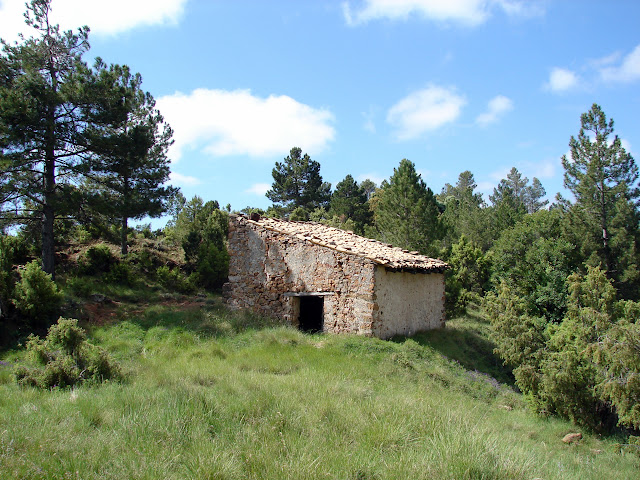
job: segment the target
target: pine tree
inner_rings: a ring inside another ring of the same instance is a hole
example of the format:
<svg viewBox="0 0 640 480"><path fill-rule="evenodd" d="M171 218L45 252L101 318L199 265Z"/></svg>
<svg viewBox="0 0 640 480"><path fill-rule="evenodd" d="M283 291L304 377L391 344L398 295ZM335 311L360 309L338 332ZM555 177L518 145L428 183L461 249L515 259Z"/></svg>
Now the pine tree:
<svg viewBox="0 0 640 480"><path fill-rule="evenodd" d="M565 200L572 234L585 262L590 265L600 265L614 282L615 286L624 297L634 298L638 296L639 265L638 248L640 233L638 228L640 191L638 183L638 170L633 158L623 147L617 135L610 138L613 133L613 120L608 121L600 106L595 103L589 111L581 116L581 127L577 138L570 137L570 158L563 156L562 161L565 170L564 184L575 196L575 204Z"/></svg>
<svg viewBox="0 0 640 480"><path fill-rule="evenodd" d="M440 238L442 234L439 207L431 189L427 187L420 174L416 173L415 166L411 161L403 159L388 182L385 180L376 194L374 217L377 228L383 241L390 243L396 246L429 254L435 254L433 241Z"/></svg>
<svg viewBox="0 0 640 480"><path fill-rule="evenodd" d="M79 208L87 204L87 191L79 188L94 176L93 167L106 159L105 143L100 136L112 126L126 121L128 113L127 94L117 85L110 83L87 66L81 57L89 50L88 27L81 27L76 34L71 31L61 32L59 26L50 24L51 0L31 0L27 5L26 22L38 32L37 36L11 45L4 41L0 63L0 159L3 173L0 177L0 216L14 223L30 224L39 221L43 270L53 276L55 272L55 236L57 219L77 216Z"/></svg>
<svg viewBox="0 0 640 480"><path fill-rule="evenodd" d="M171 143L172 130L164 121L160 113L155 107L155 101L151 95L141 89L142 77L138 74L133 75L127 66L112 65L108 68L99 60L96 65L96 73L101 83L107 83L105 90L116 93L125 100L123 107L126 113L110 125L95 130L94 149L99 156L91 166L93 182L100 186L99 190L103 201L99 202L112 215L119 220L121 227L121 251L124 256L127 252L128 218L138 219L148 216L154 217L162 214L168 209L167 202L177 191L174 187L163 185L169 180L170 168L166 153Z"/></svg>
<svg viewBox="0 0 640 480"><path fill-rule="evenodd" d="M336 189L331 196L329 215L339 217L343 222L349 219L353 221L356 226L357 233L362 233L365 225L370 223L372 215L370 210L366 192L357 184L351 175L347 175L344 179L336 185Z"/></svg>
<svg viewBox="0 0 640 480"><path fill-rule="evenodd" d="M320 172L320 164L312 159L306 154L302 155L302 150L296 146L290 150L290 154L285 158L283 163L277 162L272 172L274 181L271 189L265 194L276 206L281 208L284 214L288 214L298 207L302 207L309 212L319 207L326 207L330 199L331 184L323 182Z"/></svg>
<svg viewBox="0 0 640 480"><path fill-rule="evenodd" d="M541 201L546 192L538 178L534 177L532 185L529 185L529 178L523 177L516 167L512 167L506 178L501 180L498 186L490 197L491 202L495 206L506 200L513 204L518 208L522 206L527 213L534 213L547 205L548 201Z"/></svg>
<svg viewBox="0 0 640 480"><path fill-rule="evenodd" d="M50 0L33 0L27 4L26 23L39 31L39 36L11 45L3 41L3 49L0 58L0 122L3 176L0 180L0 204L4 213L9 207L14 210L14 221L27 220L33 213L41 218L42 252L42 265L45 272L54 275L54 221L66 196L62 192L70 187L63 179L75 176L88 151L84 136L84 129L93 98L88 98L89 70L81 57L89 48L87 27L80 28L77 33L60 31L58 26L49 24Z"/></svg>
<svg viewBox="0 0 640 480"><path fill-rule="evenodd" d="M488 231L488 223L484 221L486 219L485 204L481 194L473 192L477 187L473 174L469 171L463 171L459 176L455 187L447 182L437 199L446 207L442 219L446 232L444 246L449 247L458 242L462 234L487 250L490 243L488 239L494 233Z"/></svg>

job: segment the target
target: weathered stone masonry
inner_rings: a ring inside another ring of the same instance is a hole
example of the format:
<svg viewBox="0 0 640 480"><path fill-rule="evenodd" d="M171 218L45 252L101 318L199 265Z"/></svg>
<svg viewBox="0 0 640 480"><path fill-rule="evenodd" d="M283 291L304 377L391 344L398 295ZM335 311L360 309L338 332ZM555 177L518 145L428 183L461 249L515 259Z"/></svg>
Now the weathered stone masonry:
<svg viewBox="0 0 640 480"><path fill-rule="evenodd" d="M286 319L296 326L301 321L300 310L307 296L322 297L321 330L334 333L347 332L387 338L397 334L409 334L444 325L444 270L448 266L443 262L405 251L334 228L307 222L292 222L263 218L248 219L242 215L230 217L229 244L230 262L229 283L225 285L225 294L228 304L233 308L247 308L264 315Z"/></svg>

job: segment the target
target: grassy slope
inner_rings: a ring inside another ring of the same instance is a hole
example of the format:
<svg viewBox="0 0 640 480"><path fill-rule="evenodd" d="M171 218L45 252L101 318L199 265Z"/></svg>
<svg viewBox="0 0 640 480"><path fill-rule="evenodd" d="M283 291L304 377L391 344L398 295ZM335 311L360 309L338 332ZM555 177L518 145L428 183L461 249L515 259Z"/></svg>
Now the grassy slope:
<svg viewBox="0 0 640 480"><path fill-rule="evenodd" d="M215 300L178 309L162 305L120 311L121 321L92 329L92 339L110 350L122 362L129 375L126 383L48 392L19 388L13 384L8 367L0 367L0 478L194 478L239 479L243 478L444 479L596 479L633 478L638 475L639 457L618 453L614 440L587 435L580 445L564 445L560 438L576 428L561 420L537 418L527 411L520 396L507 385L497 383L481 373L485 371L509 381L508 373L501 372L483 335L487 325L472 317L451 321L447 330L393 342L350 336L308 336L288 328L265 324L255 317L230 314ZM473 370L468 368L474 356L482 357ZM10 362L19 355L8 351L3 359Z"/></svg>

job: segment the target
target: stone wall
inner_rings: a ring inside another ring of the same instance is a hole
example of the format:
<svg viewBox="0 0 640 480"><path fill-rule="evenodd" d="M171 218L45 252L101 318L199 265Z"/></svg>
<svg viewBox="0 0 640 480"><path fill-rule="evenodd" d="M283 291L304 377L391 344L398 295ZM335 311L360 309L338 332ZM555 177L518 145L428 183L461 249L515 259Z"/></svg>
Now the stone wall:
<svg viewBox="0 0 640 480"><path fill-rule="evenodd" d="M443 273L426 273L392 272L378 265L375 272L375 297L377 307L375 311L372 334L380 338L387 338L397 335L412 335L420 331L444 327L445 319L444 303L445 287Z"/></svg>
<svg viewBox="0 0 640 480"><path fill-rule="evenodd" d="M230 218L229 239L230 267L229 272L229 283L224 287L228 305L234 308L247 308L263 315L282 318L295 323L295 312L297 297L286 294L297 293L328 293L324 298L324 331L337 333L344 332L373 335L374 287L375 264L361 257L340 252L302 240L293 236L265 229L239 216Z"/></svg>

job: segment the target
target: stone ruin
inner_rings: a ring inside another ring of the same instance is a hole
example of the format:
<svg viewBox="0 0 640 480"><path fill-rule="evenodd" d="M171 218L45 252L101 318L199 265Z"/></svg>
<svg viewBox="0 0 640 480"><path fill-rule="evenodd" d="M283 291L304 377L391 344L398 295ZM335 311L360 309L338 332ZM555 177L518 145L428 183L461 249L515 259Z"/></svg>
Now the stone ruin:
<svg viewBox="0 0 640 480"><path fill-rule="evenodd" d="M444 271L449 267L445 262L356 235L350 232L312 222L295 222L254 216L231 215L229 229L229 282L223 287L227 305L235 309L248 309L266 316L283 318L302 330L311 332L354 333L386 339L396 335L411 335L417 332L444 326Z"/></svg>

